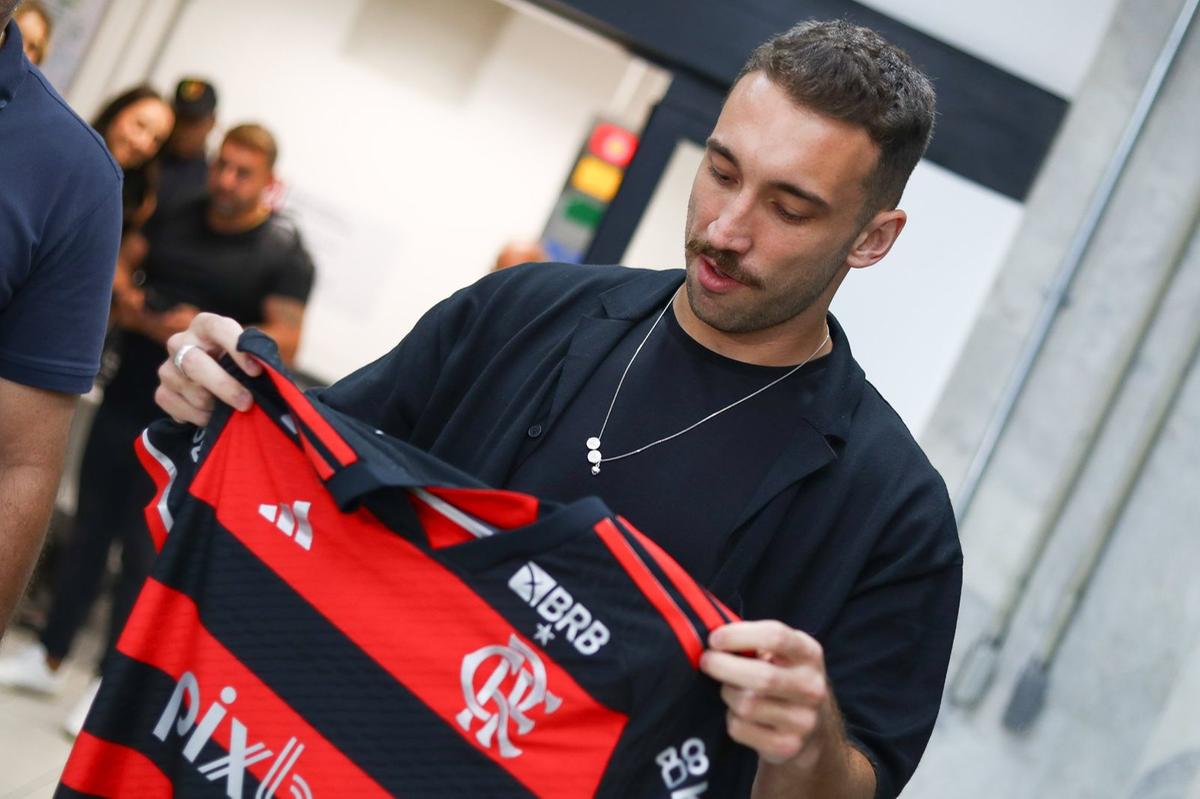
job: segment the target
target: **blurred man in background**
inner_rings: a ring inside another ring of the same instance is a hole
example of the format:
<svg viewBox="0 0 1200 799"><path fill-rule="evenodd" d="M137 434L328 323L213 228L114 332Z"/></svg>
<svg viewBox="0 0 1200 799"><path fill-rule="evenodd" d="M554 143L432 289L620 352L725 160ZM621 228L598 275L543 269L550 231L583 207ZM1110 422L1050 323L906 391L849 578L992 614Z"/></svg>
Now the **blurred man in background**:
<svg viewBox="0 0 1200 799"><path fill-rule="evenodd" d="M53 19L43 4L37 0L26 0L18 8L13 17L20 30L24 44L23 51L32 64L40 67L48 53L53 31Z"/></svg>
<svg viewBox="0 0 1200 799"><path fill-rule="evenodd" d="M523 263L540 262L546 261L549 255L539 241L518 239L507 242L499 252L492 268L494 272L509 268Z"/></svg>
<svg viewBox="0 0 1200 799"><path fill-rule="evenodd" d="M16 0L0 0L0 634L24 588L41 543L58 483L76 395L89 391L98 369L121 228L121 173L98 134L75 114L25 57L22 33L12 18Z"/></svg>
<svg viewBox="0 0 1200 799"><path fill-rule="evenodd" d="M161 167L158 194L159 207L165 210L184 201L196 198L205 192L208 176L208 139L216 124L217 94L212 84L199 78L185 78L178 83L173 104L175 119L174 127L166 144L160 160Z"/></svg>

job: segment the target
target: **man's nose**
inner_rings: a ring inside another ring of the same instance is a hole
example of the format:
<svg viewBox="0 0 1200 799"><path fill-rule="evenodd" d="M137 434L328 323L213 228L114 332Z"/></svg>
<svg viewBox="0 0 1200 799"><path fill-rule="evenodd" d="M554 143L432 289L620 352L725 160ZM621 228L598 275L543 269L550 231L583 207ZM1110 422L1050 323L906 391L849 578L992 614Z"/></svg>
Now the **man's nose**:
<svg viewBox="0 0 1200 799"><path fill-rule="evenodd" d="M728 202L714 220L709 224L706 234L710 244L719 250L728 250L744 255L750 248L752 241L750 219L752 199L743 194L739 194Z"/></svg>

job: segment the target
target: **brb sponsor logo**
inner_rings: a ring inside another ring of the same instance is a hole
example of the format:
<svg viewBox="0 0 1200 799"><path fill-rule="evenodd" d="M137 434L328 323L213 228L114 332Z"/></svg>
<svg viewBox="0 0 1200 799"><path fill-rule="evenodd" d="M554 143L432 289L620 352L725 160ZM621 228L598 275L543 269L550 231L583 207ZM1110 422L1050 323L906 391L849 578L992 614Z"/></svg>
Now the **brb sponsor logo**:
<svg viewBox="0 0 1200 799"><path fill-rule="evenodd" d="M594 618L592 613L554 578L534 562L530 561L520 568L509 580L508 586L538 613L548 623L539 625L534 637L544 646L562 632L581 654L593 655L611 639L610 631L604 623Z"/></svg>
<svg viewBox="0 0 1200 799"><path fill-rule="evenodd" d="M305 746L294 737L290 738L277 755L262 742L250 743L248 728L238 719L229 715L228 754L200 764L196 767L210 782L224 779L226 795L231 799L242 799L245 773L248 768L271 757L275 758L254 795L254 799L269 799L276 796L285 779L290 777L289 790L292 799L313 799L313 794L306 782L299 774L292 772ZM172 733L186 737L182 752L184 758L193 763L227 716L231 705L237 700L237 691L231 686L222 687L218 701L212 703L197 722L201 705L200 683L192 672L185 672L180 678L153 731L155 737L165 742Z"/></svg>
<svg viewBox="0 0 1200 799"><path fill-rule="evenodd" d="M513 634L507 646L499 645L486 646L464 656L460 673L461 685L466 706L455 718L463 731L470 732L477 721L483 723L475 733L476 740L487 750L495 744L502 758L516 758L524 752L512 743L512 735L526 735L534 729L536 723L528 714L539 706L543 706L545 716L554 713L561 705L562 699L548 691L545 665L536 653Z"/></svg>

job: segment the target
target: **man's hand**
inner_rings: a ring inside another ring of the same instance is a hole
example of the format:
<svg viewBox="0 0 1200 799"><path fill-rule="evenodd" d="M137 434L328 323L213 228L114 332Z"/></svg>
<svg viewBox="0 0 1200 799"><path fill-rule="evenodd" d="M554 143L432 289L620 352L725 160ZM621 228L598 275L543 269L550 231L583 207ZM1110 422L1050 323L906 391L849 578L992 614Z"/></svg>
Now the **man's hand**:
<svg viewBox="0 0 1200 799"><path fill-rule="evenodd" d="M817 797L870 797L876 788L873 770L866 758L845 740L843 723L827 679L822 648L815 639L776 620L731 623L713 632L701 663L702 670L722 684L722 697L728 707L727 726L731 738L759 752L760 766L754 797L794 796Z"/></svg>
<svg viewBox="0 0 1200 799"><path fill-rule="evenodd" d="M243 371L252 376L261 375L261 368L248 354L237 352L237 341L244 328L232 319L209 313L198 313L186 330L167 338L168 359L158 368L160 384L155 393L155 402L176 421L188 422L202 427L208 424L216 401L220 400L241 411L249 410L253 402L250 393L215 361L223 354L229 354ZM177 368L173 359L186 345L190 345Z"/></svg>

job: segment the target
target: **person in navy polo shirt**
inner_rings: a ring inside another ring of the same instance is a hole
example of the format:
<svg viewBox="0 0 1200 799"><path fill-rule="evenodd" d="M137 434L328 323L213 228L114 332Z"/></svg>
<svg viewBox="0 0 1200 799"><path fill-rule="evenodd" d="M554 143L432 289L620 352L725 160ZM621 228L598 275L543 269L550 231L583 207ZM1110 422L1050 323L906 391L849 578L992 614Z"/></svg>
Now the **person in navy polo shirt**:
<svg viewBox="0 0 1200 799"><path fill-rule="evenodd" d="M6 625L38 552L56 491L76 396L89 390L97 371L109 307L121 226L121 172L97 134L79 118L24 55L21 34L12 19L17 0L0 0L0 509L0 633Z"/></svg>

